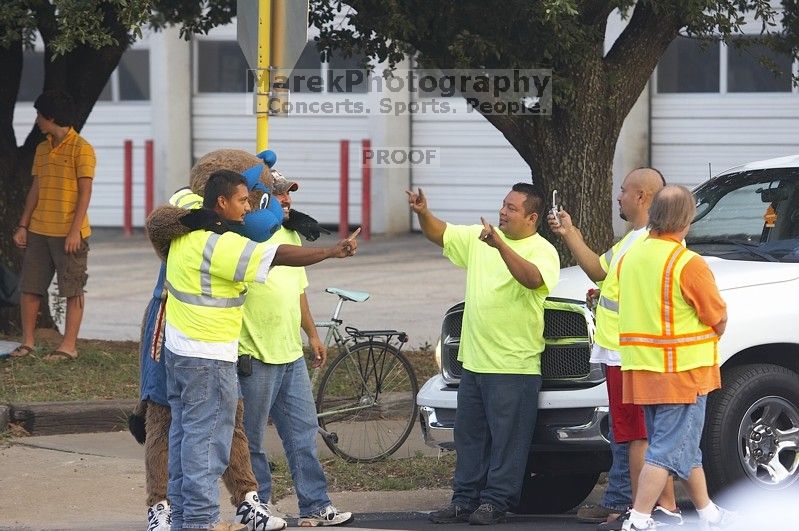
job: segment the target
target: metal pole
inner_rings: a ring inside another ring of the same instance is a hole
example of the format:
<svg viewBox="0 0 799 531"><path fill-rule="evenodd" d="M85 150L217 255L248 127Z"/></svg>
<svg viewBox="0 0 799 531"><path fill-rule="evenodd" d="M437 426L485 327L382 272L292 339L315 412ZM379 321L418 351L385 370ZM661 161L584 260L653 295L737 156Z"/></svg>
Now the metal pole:
<svg viewBox="0 0 799 531"><path fill-rule="evenodd" d="M269 73L268 69L271 65L271 34L270 36L272 0L259 0L258 48L257 61L257 76L255 80L256 104L256 152L260 152L268 148L268 112L269 98L268 94L270 87Z"/></svg>

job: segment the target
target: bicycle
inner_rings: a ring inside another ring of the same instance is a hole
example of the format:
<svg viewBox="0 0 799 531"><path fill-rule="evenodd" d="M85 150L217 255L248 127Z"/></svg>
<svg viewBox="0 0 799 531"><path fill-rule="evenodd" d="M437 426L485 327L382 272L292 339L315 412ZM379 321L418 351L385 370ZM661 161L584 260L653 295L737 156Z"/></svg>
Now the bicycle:
<svg viewBox="0 0 799 531"><path fill-rule="evenodd" d="M314 322L317 328L327 328L324 343L326 347L337 346L340 354L323 372L316 396L316 404L319 429L324 441L331 451L349 462L374 462L390 456L406 441L416 420L416 397L418 386L412 366L400 350L408 340L407 333L396 330L360 330L354 327L344 326L345 336L339 328L344 323L339 317L344 301L363 302L369 298L369 293L327 287L326 292L337 295L339 299L329 320ZM319 369L315 369L313 377L314 385L318 375Z"/></svg>

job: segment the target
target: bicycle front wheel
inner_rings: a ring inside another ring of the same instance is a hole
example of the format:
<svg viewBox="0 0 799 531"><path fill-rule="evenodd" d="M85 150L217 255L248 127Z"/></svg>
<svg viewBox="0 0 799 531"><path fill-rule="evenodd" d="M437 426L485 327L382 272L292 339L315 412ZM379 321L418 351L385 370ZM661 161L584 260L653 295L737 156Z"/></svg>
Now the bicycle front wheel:
<svg viewBox="0 0 799 531"><path fill-rule="evenodd" d="M320 427L335 436L324 438L325 443L334 453L350 462L373 462L391 455L405 442L416 420L416 396L418 389L415 375L410 364L397 348L385 342L372 341L358 343L335 359L323 376L317 395L317 409Z"/></svg>

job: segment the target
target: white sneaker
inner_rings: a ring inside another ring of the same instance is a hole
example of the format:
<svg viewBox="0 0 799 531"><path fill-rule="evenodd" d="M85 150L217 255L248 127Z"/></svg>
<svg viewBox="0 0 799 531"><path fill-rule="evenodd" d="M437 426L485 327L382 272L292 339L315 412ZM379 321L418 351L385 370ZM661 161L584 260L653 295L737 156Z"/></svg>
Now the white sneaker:
<svg viewBox="0 0 799 531"><path fill-rule="evenodd" d="M281 518L271 515L266 504L261 502L256 492L252 491L246 494L245 499L242 503L238 505L236 512L235 521L246 525L249 531L275 531L285 529L287 525L286 521Z"/></svg>
<svg viewBox="0 0 799 531"><path fill-rule="evenodd" d="M733 511L728 510L718 506L720 516L719 520L715 522L711 522L707 520L700 519L702 530L716 530L729 528L735 525L740 519L738 513Z"/></svg>
<svg viewBox="0 0 799 531"><path fill-rule="evenodd" d="M334 506L329 505L317 513L307 516L303 516L298 519L298 527L332 526L345 525L353 521L355 516L350 512L339 512Z"/></svg>
<svg viewBox="0 0 799 531"><path fill-rule="evenodd" d="M171 509L169 503L165 499L148 508L148 524L147 531L170 531L171 525Z"/></svg>
<svg viewBox="0 0 799 531"><path fill-rule="evenodd" d="M622 527L622 531L644 531L655 530L659 525L651 518L649 518L643 527L638 527L633 524L632 520L628 519L624 521Z"/></svg>

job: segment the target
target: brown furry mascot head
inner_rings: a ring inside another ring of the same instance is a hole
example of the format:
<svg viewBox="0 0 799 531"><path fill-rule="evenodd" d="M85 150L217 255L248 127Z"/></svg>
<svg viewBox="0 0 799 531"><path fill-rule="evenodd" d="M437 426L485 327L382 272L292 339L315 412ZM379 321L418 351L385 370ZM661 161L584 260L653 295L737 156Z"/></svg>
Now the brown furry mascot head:
<svg viewBox="0 0 799 531"><path fill-rule="evenodd" d="M179 221L189 214L188 209L200 208L205 185L210 175L215 171L223 169L237 172L244 176L250 190L250 205L253 211L246 215L243 226L233 227L236 231L254 241L266 241L279 226L282 219L282 210L276 200L270 197L266 202L263 197L272 187L272 175L269 167L276 162L276 155L271 150L267 150L256 156L240 149L221 149L210 152L199 159L190 172L190 188L177 191L170 200L170 205L157 208L151 213L146 222L147 233L159 257L165 261L172 240L193 230Z"/></svg>

